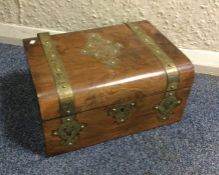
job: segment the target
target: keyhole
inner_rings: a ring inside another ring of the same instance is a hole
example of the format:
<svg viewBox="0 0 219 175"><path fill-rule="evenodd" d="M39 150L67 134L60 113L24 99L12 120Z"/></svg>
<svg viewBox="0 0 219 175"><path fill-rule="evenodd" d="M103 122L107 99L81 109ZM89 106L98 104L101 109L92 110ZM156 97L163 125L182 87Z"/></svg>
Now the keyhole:
<svg viewBox="0 0 219 175"><path fill-rule="evenodd" d="M124 108L120 108L120 111L123 112L126 110Z"/></svg>

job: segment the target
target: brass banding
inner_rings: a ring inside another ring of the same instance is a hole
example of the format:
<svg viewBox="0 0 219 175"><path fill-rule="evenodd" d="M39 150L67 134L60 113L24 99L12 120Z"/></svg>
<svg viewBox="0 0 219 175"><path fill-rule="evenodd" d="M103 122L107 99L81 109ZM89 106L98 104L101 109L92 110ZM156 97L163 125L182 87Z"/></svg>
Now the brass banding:
<svg viewBox="0 0 219 175"><path fill-rule="evenodd" d="M53 135L55 136L59 136L62 144L68 146L68 145L72 145L76 140L80 130L80 126L78 122L75 120L75 116L74 95L71 85L63 64L61 60L58 52L52 39L48 32L44 33L39 33L38 36L44 51L45 57L48 63L56 88L57 93L58 95L60 110L61 125L60 126L57 130L53 131ZM70 131L71 133L70 135L68 134L66 130Z"/></svg>
<svg viewBox="0 0 219 175"><path fill-rule="evenodd" d="M179 104L175 95L175 91L176 91L179 85L179 72L173 60L158 46L152 37L150 37L140 25L135 23L127 23L128 26L138 38L141 42L145 44L146 48L147 46L151 51L161 63L166 73L167 80L166 91L164 96L159 105L158 105L154 108L159 111L162 119L167 118L172 114L172 110Z"/></svg>
<svg viewBox="0 0 219 175"><path fill-rule="evenodd" d="M74 105L73 98L74 100L73 94L74 96L73 92L69 79L66 73L63 65L60 59L59 54L56 49L52 40L49 34L50 33L39 33L38 36L40 40L44 50L45 55L49 65L51 71L53 76L53 79L55 83L59 100L61 116L64 117L68 115L74 115L75 110L74 109ZM66 111L71 111L71 113L70 114ZM63 106L68 106L67 108Z"/></svg>

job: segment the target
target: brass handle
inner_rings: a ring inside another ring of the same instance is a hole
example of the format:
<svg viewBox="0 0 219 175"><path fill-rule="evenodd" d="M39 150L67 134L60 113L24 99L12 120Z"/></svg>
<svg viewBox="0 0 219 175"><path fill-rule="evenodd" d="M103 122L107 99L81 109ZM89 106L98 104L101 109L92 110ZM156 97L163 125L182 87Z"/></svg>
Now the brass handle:
<svg viewBox="0 0 219 175"><path fill-rule="evenodd" d="M136 108L136 103L134 102L130 102L132 103L124 104L117 105L112 108L108 110L108 116L109 116L113 117L116 121L118 123L122 123L126 121L129 116L129 114L130 110L134 108L135 106Z"/></svg>

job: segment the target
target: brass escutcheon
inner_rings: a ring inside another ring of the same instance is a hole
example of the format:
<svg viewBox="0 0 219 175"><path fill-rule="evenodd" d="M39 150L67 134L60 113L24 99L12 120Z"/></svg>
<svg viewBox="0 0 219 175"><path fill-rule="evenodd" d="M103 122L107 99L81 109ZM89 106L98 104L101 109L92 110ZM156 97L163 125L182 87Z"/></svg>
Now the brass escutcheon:
<svg viewBox="0 0 219 175"><path fill-rule="evenodd" d="M130 102L132 103L125 104L121 104L117 105L112 108L108 110L108 116L109 116L113 117L116 121L118 123L122 123L126 121L129 115L131 108L132 110L135 106L136 108L136 103L134 102Z"/></svg>

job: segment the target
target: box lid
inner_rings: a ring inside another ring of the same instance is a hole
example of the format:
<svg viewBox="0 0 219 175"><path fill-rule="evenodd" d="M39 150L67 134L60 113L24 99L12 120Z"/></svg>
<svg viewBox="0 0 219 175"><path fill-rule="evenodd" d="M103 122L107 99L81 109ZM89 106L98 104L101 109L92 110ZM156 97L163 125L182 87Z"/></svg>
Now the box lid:
<svg viewBox="0 0 219 175"><path fill-rule="evenodd" d="M164 93L167 89L168 83L167 70L159 59L154 50L151 49L150 45L146 45L136 33L130 25L122 24L113 26L55 35L51 36L52 41L62 63L69 80L72 89L75 113L78 113L126 101L144 96L151 96L160 93ZM60 109L59 98L56 85L41 42L39 38L24 39L24 45L27 55L33 80L37 94L42 117L43 120L48 120L60 117ZM192 83L193 73L193 67L191 63L182 52L178 49L168 40L154 27L148 21L135 22L147 36L154 41L164 55L171 59L177 69L178 75L177 89L190 87Z"/></svg>

